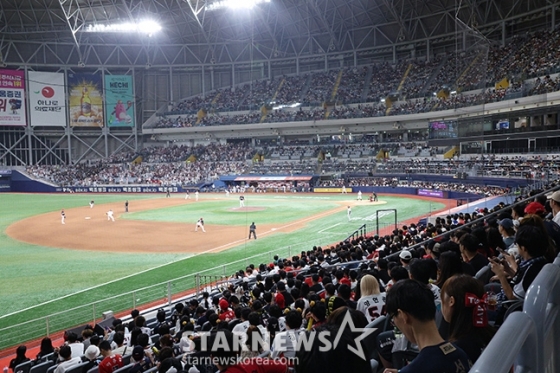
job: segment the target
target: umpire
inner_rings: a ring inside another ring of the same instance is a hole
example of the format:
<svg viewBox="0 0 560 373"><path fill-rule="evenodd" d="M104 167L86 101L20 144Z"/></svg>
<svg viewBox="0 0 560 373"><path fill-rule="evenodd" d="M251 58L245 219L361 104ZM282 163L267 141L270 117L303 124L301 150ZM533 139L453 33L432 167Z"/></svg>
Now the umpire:
<svg viewBox="0 0 560 373"><path fill-rule="evenodd" d="M253 221L249 228L250 230L249 234L249 238L247 239L251 239L251 236L253 236L255 240L257 239L256 234L256 226L254 222Z"/></svg>

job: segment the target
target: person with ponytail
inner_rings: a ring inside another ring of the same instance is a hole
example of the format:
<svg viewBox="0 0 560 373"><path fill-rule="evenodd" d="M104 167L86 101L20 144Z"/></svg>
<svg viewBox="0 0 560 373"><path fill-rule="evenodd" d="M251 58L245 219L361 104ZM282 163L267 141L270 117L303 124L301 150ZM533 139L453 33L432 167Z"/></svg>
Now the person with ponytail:
<svg viewBox="0 0 560 373"><path fill-rule="evenodd" d="M476 361L495 333L494 327L488 325L487 306L487 296L481 282L471 276L462 274L453 276L446 280L441 290L442 308L442 313L444 318L449 324L449 336L448 341L465 351L472 363Z"/></svg>

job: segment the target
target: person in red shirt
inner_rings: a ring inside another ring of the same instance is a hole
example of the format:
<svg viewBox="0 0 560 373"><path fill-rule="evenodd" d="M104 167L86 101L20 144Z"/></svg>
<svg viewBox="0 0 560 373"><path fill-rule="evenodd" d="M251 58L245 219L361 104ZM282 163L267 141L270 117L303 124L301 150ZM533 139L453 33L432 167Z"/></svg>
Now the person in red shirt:
<svg viewBox="0 0 560 373"><path fill-rule="evenodd" d="M229 307L229 303L226 299L222 298L219 302L219 309L220 307L219 314L219 319L222 321L228 322L234 319L235 319L235 312L230 308Z"/></svg>
<svg viewBox="0 0 560 373"><path fill-rule="evenodd" d="M106 341L102 341L99 345L99 348L102 356L104 357L98 367L100 373L111 373L116 370L124 366L123 365L122 356L118 354L113 354L112 351L110 342Z"/></svg>

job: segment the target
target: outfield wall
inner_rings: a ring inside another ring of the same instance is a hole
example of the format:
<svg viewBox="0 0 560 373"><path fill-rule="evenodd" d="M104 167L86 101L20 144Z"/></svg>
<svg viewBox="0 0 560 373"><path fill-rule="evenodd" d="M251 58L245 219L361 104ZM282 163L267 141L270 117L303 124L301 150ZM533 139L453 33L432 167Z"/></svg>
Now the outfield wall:
<svg viewBox="0 0 560 373"><path fill-rule="evenodd" d="M168 193L185 193L187 189L180 186L167 187L163 186L119 185L90 186L84 187L80 186L56 187L37 180L32 179L16 170L0 175L4 177L4 188L0 177L0 192L56 193ZM448 199L463 199L472 200L483 198L483 195L452 191L432 191L409 187L365 186L347 188L349 193L356 193L361 190L364 200L374 191L381 194L397 194L420 195ZM479 178L468 178L469 184L511 187L528 184L526 180L520 179ZM440 175L415 175L414 179L422 181L454 183L460 181L450 176ZM325 187L327 188L316 188L318 193L320 189L324 192L334 193L339 192L339 188ZM396 175L379 174L378 177L395 177ZM232 176L225 176L220 181L230 181Z"/></svg>

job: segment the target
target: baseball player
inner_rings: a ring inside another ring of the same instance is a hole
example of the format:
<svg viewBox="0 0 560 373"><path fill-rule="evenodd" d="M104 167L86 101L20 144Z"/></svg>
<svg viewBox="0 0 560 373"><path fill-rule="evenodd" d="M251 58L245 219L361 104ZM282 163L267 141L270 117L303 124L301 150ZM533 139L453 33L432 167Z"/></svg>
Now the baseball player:
<svg viewBox="0 0 560 373"><path fill-rule="evenodd" d="M244 207L245 205L244 201L245 199L243 195L242 195L239 197L240 207Z"/></svg>
<svg viewBox="0 0 560 373"><path fill-rule="evenodd" d="M170 196L170 188L166 188L167 194L166 193L166 198L169 198Z"/></svg>
<svg viewBox="0 0 560 373"><path fill-rule="evenodd" d="M65 222L65 218L66 218L64 210L62 208L61 213L61 222L64 226Z"/></svg>
<svg viewBox="0 0 560 373"><path fill-rule="evenodd" d="M342 188L342 194L347 194L347 191L345 185L343 185Z"/></svg>
<svg viewBox="0 0 560 373"><path fill-rule="evenodd" d="M114 222L115 220L113 215L113 211L111 209L106 213L107 215L108 221L112 221Z"/></svg>
<svg viewBox="0 0 560 373"><path fill-rule="evenodd" d="M347 209L347 213L348 221L351 221L351 215L352 211L350 206L348 206Z"/></svg>
<svg viewBox="0 0 560 373"><path fill-rule="evenodd" d="M189 190L186 191L185 200L190 199L190 195L188 191Z"/></svg>
<svg viewBox="0 0 560 373"><path fill-rule="evenodd" d="M358 190L357 199L358 201L362 201L362 194L361 189L359 192Z"/></svg>
<svg viewBox="0 0 560 373"><path fill-rule="evenodd" d="M128 209L129 203L127 199L125 202L125 212L128 212Z"/></svg>
<svg viewBox="0 0 560 373"><path fill-rule="evenodd" d="M373 192L373 200L374 202L378 201L378 198L376 192Z"/></svg>
<svg viewBox="0 0 560 373"><path fill-rule="evenodd" d="M91 209L92 208L94 207L94 200L91 200L89 204Z"/></svg>
<svg viewBox="0 0 560 373"><path fill-rule="evenodd" d="M229 197L230 193L230 192L228 188L225 189L226 197Z"/></svg>
<svg viewBox="0 0 560 373"><path fill-rule="evenodd" d="M205 233L206 232L204 226L204 222L203 218L200 218L197 222L195 228L195 232L199 230L197 229L200 227L202 231L203 232Z"/></svg>
<svg viewBox="0 0 560 373"><path fill-rule="evenodd" d="M199 199L199 191L197 191L199 190L195 191L195 201L198 201Z"/></svg>
<svg viewBox="0 0 560 373"><path fill-rule="evenodd" d="M254 222L253 221L249 228L250 229L249 236L249 241L251 238L252 235L256 241L257 238L256 235L256 226Z"/></svg>

